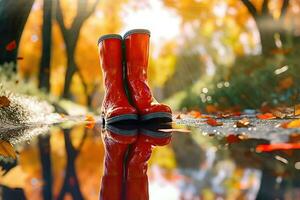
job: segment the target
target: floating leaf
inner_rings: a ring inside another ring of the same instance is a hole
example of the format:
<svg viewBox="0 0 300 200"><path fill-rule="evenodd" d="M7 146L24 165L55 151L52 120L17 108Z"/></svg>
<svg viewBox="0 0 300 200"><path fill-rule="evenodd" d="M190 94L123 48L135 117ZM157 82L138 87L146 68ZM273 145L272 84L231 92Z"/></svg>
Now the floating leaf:
<svg viewBox="0 0 300 200"><path fill-rule="evenodd" d="M287 128L300 128L300 119L296 119L298 120L294 120L290 122L287 124Z"/></svg>
<svg viewBox="0 0 300 200"><path fill-rule="evenodd" d="M245 127L249 127L250 126L250 122L248 118L244 118L242 119L237 121L236 123L236 127L240 128Z"/></svg>
<svg viewBox="0 0 300 200"><path fill-rule="evenodd" d="M214 119L212 118L208 118L206 121L207 124L211 126L221 126L224 124L222 122L218 122Z"/></svg>
<svg viewBox="0 0 300 200"><path fill-rule="evenodd" d="M14 40L12 41L6 45L6 50L9 51L13 51L17 46L16 41Z"/></svg>
<svg viewBox="0 0 300 200"><path fill-rule="evenodd" d="M277 117L275 116L271 113L267 113L263 114L259 114L255 116L259 119L266 120L270 119L274 119Z"/></svg>
<svg viewBox="0 0 300 200"><path fill-rule="evenodd" d="M10 100L5 96L0 96L0 108L6 107L10 106Z"/></svg>
<svg viewBox="0 0 300 200"><path fill-rule="evenodd" d="M16 153L13 147L9 142L2 140L0 140L0 155L4 157L10 157L14 159L16 159Z"/></svg>
<svg viewBox="0 0 300 200"><path fill-rule="evenodd" d="M178 114L176 117L176 119L182 119L181 114Z"/></svg>
<svg viewBox="0 0 300 200"><path fill-rule="evenodd" d="M238 142L241 140L238 135L229 134L226 138L226 142L230 144Z"/></svg>
<svg viewBox="0 0 300 200"><path fill-rule="evenodd" d="M95 124L95 120L93 116L89 115L86 115L85 121L87 122L86 126L85 127L89 129L90 129L94 128Z"/></svg>
<svg viewBox="0 0 300 200"><path fill-rule="evenodd" d="M188 114L194 118L201 118L201 113L198 111L192 111Z"/></svg>
<svg viewBox="0 0 300 200"><path fill-rule="evenodd" d="M287 150L296 149L300 149L300 143L279 143L275 144L265 144L259 145L256 147L256 151L259 152L268 152L278 150Z"/></svg>
<svg viewBox="0 0 300 200"><path fill-rule="evenodd" d="M287 115L284 113L278 110L274 110L273 112L272 110L272 114L277 118L281 118L281 119L286 117Z"/></svg>

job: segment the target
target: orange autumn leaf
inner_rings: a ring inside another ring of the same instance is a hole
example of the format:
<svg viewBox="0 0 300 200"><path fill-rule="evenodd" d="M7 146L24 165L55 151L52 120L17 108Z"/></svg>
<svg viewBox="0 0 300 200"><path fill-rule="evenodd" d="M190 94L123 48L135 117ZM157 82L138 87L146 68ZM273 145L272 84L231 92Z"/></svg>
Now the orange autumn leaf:
<svg viewBox="0 0 300 200"><path fill-rule="evenodd" d="M279 143L275 144L265 144L259 145L256 147L256 151L259 152L269 152L277 150L287 150L296 149L300 149L300 143Z"/></svg>
<svg viewBox="0 0 300 200"><path fill-rule="evenodd" d="M284 113L278 110L274 110L273 112L272 110L272 114L277 118L281 118L281 119L286 117L287 115Z"/></svg>
<svg viewBox="0 0 300 200"><path fill-rule="evenodd" d="M198 111L191 111L189 114L194 118L201 118L201 113Z"/></svg>
<svg viewBox="0 0 300 200"><path fill-rule="evenodd" d="M294 120L290 122L287 124L287 128L300 128L300 119L296 119L298 120Z"/></svg>
<svg viewBox="0 0 300 200"><path fill-rule="evenodd" d="M226 142L230 144L238 142L241 140L238 135L229 134L226 138Z"/></svg>
<svg viewBox="0 0 300 200"><path fill-rule="evenodd" d="M212 118L208 118L206 121L207 124L211 126L221 126L224 124L222 122L218 122L214 119Z"/></svg>
<svg viewBox="0 0 300 200"><path fill-rule="evenodd" d="M10 157L14 159L18 158L17 157L16 152L13 147L9 142L2 140L0 140L0 156L6 157Z"/></svg>
<svg viewBox="0 0 300 200"><path fill-rule="evenodd" d="M86 115L85 121L87 122L86 126L85 127L89 129L90 129L94 128L95 124L95 120L93 116L89 115Z"/></svg>
<svg viewBox="0 0 300 200"><path fill-rule="evenodd" d="M182 119L181 114L178 114L176 117L176 119Z"/></svg>
<svg viewBox="0 0 300 200"><path fill-rule="evenodd" d="M10 106L10 100L5 96L0 96L0 108L2 108Z"/></svg>
<svg viewBox="0 0 300 200"><path fill-rule="evenodd" d="M289 128L288 127L289 122L284 122L279 125L277 127L285 128Z"/></svg>
<svg viewBox="0 0 300 200"><path fill-rule="evenodd" d="M271 113L267 113L263 114L259 114L255 116L259 119L266 120L270 119L274 119L277 117L275 116Z"/></svg>
<svg viewBox="0 0 300 200"><path fill-rule="evenodd" d="M12 41L6 45L6 51L13 51L17 46L16 41L14 40Z"/></svg>
<svg viewBox="0 0 300 200"><path fill-rule="evenodd" d="M286 89L290 88L293 84L294 82L293 77L289 76L291 77L287 77L280 81L279 82L279 86L278 84L279 89L283 90Z"/></svg>
<svg viewBox="0 0 300 200"><path fill-rule="evenodd" d="M250 122L248 118L244 118L242 119L237 121L236 123L236 127L240 128L245 127L249 127L250 126Z"/></svg>

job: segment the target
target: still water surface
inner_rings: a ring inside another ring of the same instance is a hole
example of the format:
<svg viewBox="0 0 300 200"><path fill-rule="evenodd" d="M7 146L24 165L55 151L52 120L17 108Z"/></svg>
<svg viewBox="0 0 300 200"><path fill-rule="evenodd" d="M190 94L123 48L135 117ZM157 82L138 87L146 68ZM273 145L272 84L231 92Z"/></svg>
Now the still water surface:
<svg viewBox="0 0 300 200"><path fill-rule="evenodd" d="M210 127L204 126L199 122L178 120L172 124L120 124L103 128L101 124L67 123L56 125L39 125L19 127L14 129L1 129L0 160L1 169L0 184L1 199L14 200L28 199L33 200L46 199L86 199L95 200L100 198L110 200L126 199L135 200L184 200L213 199L300 199L300 152L297 145L300 141L300 136L296 130L272 130L279 121L274 120L262 123L254 121L255 128L237 129L232 125L233 121L227 120L222 127Z"/></svg>

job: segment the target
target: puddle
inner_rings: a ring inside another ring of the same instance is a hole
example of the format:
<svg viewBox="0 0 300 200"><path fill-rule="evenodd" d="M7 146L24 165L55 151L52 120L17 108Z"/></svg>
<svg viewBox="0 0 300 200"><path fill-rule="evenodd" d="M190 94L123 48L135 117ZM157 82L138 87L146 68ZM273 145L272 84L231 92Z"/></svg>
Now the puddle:
<svg viewBox="0 0 300 200"><path fill-rule="evenodd" d="M127 124L110 126L103 129L101 123L82 123L84 118L65 119L63 124L48 125L35 125L12 128L1 129L0 158L1 173L0 182L2 199L86 199L97 200L100 196L104 199L146 199L159 200L236 199L300 199L300 144L299 129L291 129L275 128L278 123L284 120L275 120L261 121L250 118L253 126L245 128L238 128L234 126L236 119L222 119L223 126L212 127L205 125L202 120L175 120L173 127L169 124L155 124L131 125Z"/></svg>

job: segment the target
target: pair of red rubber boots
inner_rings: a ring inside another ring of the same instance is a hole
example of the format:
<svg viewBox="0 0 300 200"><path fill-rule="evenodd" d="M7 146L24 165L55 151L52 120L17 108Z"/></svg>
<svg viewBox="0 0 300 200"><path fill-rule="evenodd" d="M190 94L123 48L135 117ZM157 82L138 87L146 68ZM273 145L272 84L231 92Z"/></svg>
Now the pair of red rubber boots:
<svg viewBox="0 0 300 200"><path fill-rule="evenodd" d="M168 106L158 103L153 96L147 82L147 72L149 52L149 47L150 31L143 29L134 29L126 33L123 38L119 35L115 34L110 34L100 37L98 42L99 52L105 87L105 95L102 106L102 116L106 124L129 120L138 120L145 121L155 119L162 119L165 121L171 121L172 117L171 110Z"/></svg>

